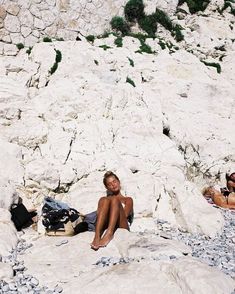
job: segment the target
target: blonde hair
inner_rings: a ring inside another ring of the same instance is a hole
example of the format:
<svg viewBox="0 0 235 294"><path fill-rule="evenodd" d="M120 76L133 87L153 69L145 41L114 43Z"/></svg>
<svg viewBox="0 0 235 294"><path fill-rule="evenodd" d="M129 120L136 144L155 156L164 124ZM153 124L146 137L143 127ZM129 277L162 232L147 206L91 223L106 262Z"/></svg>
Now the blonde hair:
<svg viewBox="0 0 235 294"><path fill-rule="evenodd" d="M210 187L204 187L202 190L202 195L204 196L209 194L210 196L211 194L211 189L213 189L213 186L208 186Z"/></svg>
<svg viewBox="0 0 235 294"><path fill-rule="evenodd" d="M116 178L116 181L117 179L120 183L120 181L117 175L115 174L111 171L107 171L104 175L103 179L103 183L106 188L106 183L108 178L112 176Z"/></svg>

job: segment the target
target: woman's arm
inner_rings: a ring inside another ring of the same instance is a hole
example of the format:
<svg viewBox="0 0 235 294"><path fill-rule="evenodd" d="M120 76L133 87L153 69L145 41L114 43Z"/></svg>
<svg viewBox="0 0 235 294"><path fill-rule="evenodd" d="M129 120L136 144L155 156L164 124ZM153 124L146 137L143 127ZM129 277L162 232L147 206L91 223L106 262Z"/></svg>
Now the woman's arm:
<svg viewBox="0 0 235 294"><path fill-rule="evenodd" d="M130 197L125 197L125 205L124 210L126 217L127 217L133 213L133 199Z"/></svg>
<svg viewBox="0 0 235 294"><path fill-rule="evenodd" d="M217 205L223 208L235 209L235 204L228 204L225 198L223 197L225 196L219 195L215 195L213 198L213 202Z"/></svg>
<svg viewBox="0 0 235 294"><path fill-rule="evenodd" d="M235 182L234 182L231 180L230 179L227 183L227 187L230 192L233 192L235 189Z"/></svg>

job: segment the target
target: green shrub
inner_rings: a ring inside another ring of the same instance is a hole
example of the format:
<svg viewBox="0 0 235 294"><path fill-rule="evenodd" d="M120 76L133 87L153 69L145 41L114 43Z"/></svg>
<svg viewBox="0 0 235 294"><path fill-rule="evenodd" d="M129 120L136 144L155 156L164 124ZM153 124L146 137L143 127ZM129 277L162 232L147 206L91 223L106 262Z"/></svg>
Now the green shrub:
<svg viewBox="0 0 235 294"><path fill-rule="evenodd" d="M23 43L19 43L15 45L17 46L16 47L20 50L24 48L24 44Z"/></svg>
<svg viewBox="0 0 235 294"><path fill-rule="evenodd" d="M219 63L213 63L212 61L212 63L204 61L201 61L207 66L215 67L217 71L217 73L221 73L221 67Z"/></svg>
<svg viewBox="0 0 235 294"><path fill-rule="evenodd" d="M126 20L130 22L133 22L140 19L144 17L144 5L142 0L129 0L126 4L124 8L124 12Z"/></svg>
<svg viewBox="0 0 235 294"><path fill-rule="evenodd" d="M61 36L60 38L56 38L57 41L64 41L64 40Z"/></svg>
<svg viewBox="0 0 235 294"><path fill-rule="evenodd" d="M150 36L155 37L155 34L157 30L157 22L155 13L150 15L145 15L143 18L139 19L138 23L142 30L143 30Z"/></svg>
<svg viewBox="0 0 235 294"><path fill-rule="evenodd" d="M62 55L60 51L55 49L56 55L55 62L57 63L61 62L62 58Z"/></svg>
<svg viewBox="0 0 235 294"><path fill-rule="evenodd" d="M181 31L181 29L182 29L180 25L176 24L173 29L173 35L174 35L177 42L181 42L180 41L184 40L184 36Z"/></svg>
<svg viewBox="0 0 235 294"><path fill-rule="evenodd" d="M58 63L55 62L49 71L49 72L51 75L56 71L58 67Z"/></svg>
<svg viewBox="0 0 235 294"><path fill-rule="evenodd" d="M122 41L123 43L123 41L122 37L117 37L114 42L114 44L118 47L122 47L123 45Z"/></svg>
<svg viewBox="0 0 235 294"><path fill-rule="evenodd" d="M137 87L136 86L133 80L128 77L126 79L126 83L130 83L133 87Z"/></svg>
<svg viewBox="0 0 235 294"><path fill-rule="evenodd" d="M166 44L161 40L159 40L158 44L159 44L162 50L164 50L166 48Z"/></svg>
<svg viewBox="0 0 235 294"><path fill-rule="evenodd" d="M105 45L100 45L99 47L104 49L105 50L112 48L112 47Z"/></svg>
<svg viewBox="0 0 235 294"><path fill-rule="evenodd" d="M204 11L207 7L210 1L211 0L180 0L178 4L178 5L182 5L185 1L187 3L190 13L193 14L199 11Z"/></svg>
<svg viewBox="0 0 235 294"><path fill-rule="evenodd" d="M97 38L100 39L108 38L109 37L111 33L106 31L101 35L98 35Z"/></svg>
<svg viewBox="0 0 235 294"><path fill-rule="evenodd" d="M47 37L44 37L43 40L43 42L52 42L51 38Z"/></svg>
<svg viewBox="0 0 235 294"><path fill-rule="evenodd" d="M124 35L126 35L130 30L130 28L126 21L121 17L120 16L117 16L113 17L110 23L111 26L113 30L115 30L122 33Z"/></svg>
<svg viewBox="0 0 235 294"><path fill-rule="evenodd" d="M26 51L26 52L29 56L31 52L33 47L29 47Z"/></svg>
<svg viewBox="0 0 235 294"><path fill-rule="evenodd" d="M132 67L134 67L134 61L130 58L128 57L129 62Z"/></svg>
<svg viewBox="0 0 235 294"><path fill-rule="evenodd" d="M55 49L54 49L56 53L55 61L53 65L49 71L49 72L51 75L56 71L58 67L58 63L61 62L62 58L62 55L60 51Z"/></svg>
<svg viewBox="0 0 235 294"><path fill-rule="evenodd" d="M95 38L95 36L93 35L88 35L87 37L86 35L86 40L92 43L94 42Z"/></svg>
<svg viewBox="0 0 235 294"><path fill-rule="evenodd" d="M129 36L131 36L131 37L139 39L139 41L141 41L145 42L145 41L148 36L149 35L147 35L140 33L130 33Z"/></svg>
<svg viewBox="0 0 235 294"><path fill-rule="evenodd" d="M148 45L143 41L141 39L140 43L141 41L141 44L139 48L140 49L135 52L139 53L143 53L143 52L145 53L152 54L154 53L149 45Z"/></svg>
<svg viewBox="0 0 235 294"><path fill-rule="evenodd" d="M96 65L100 65L99 64L97 60L94 60L94 62Z"/></svg>
<svg viewBox="0 0 235 294"><path fill-rule="evenodd" d="M224 10L226 10L229 6L231 8L231 12L234 16L235 14L235 10L232 5L231 3L235 3L235 1L231 0L225 0L224 3L224 5L220 11L219 9L219 13L222 14Z"/></svg>
<svg viewBox="0 0 235 294"><path fill-rule="evenodd" d="M171 31L172 31L173 27L172 21L170 19L167 14L163 11L157 8L156 7L155 15L156 21L168 30Z"/></svg>

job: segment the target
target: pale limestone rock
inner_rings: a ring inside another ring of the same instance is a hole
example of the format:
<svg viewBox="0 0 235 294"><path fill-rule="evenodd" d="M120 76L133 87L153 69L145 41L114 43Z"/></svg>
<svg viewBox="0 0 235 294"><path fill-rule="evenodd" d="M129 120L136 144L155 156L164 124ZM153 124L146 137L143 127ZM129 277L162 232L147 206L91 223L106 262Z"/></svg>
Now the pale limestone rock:
<svg viewBox="0 0 235 294"><path fill-rule="evenodd" d="M32 35L39 39L40 37L40 32L37 30L33 30L32 33Z"/></svg>
<svg viewBox="0 0 235 294"><path fill-rule="evenodd" d="M48 132L46 124L39 118L31 117L30 120L21 120L16 122L12 125L9 127L7 131L3 133L6 138L8 138L9 142L15 143L21 146L32 148L34 148L39 145L45 143L47 139L47 132Z"/></svg>
<svg viewBox="0 0 235 294"><path fill-rule="evenodd" d="M178 1L177 0L171 1L167 0L153 1L149 0L145 0L144 2L145 8L144 10L147 15L155 12L156 8L158 8L164 11L168 14L173 14L176 10L178 3Z"/></svg>
<svg viewBox="0 0 235 294"><path fill-rule="evenodd" d="M18 240L16 229L10 219L9 221L5 222L0 222L0 236L1 240L0 245L0 255L5 256L9 254L9 251L15 248L17 244Z"/></svg>
<svg viewBox="0 0 235 294"><path fill-rule="evenodd" d="M48 10L42 10L41 13L41 19L43 20L45 27L51 26L55 20L56 18L56 16L52 11Z"/></svg>
<svg viewBox="0 0 235 294"><path fill-rule="evenodd" d="M30 0L17 0L18 5L22 8L25 9L29 9L33 1L34 2L36 1L34 0L35 1Z"/></svg>
<svg viewBox="0 0 235 294"><path fill-rule="evenodd" d="M0 236L1 240L0 245L0 256L5 256L9 254L9 251L16 247L18 240L17 234L14 225L11 220L11 215L9 211L5 209L0 206L1 217L0 218ZM9 277L10 272L6 270L6 278ZM0 265L0 270L1 268L2 270L1 262ZM8 270L7 266L5 269Z"/></svg>
<svg viewBox="0 0 235 294"><path fill-rule="evenodd" d="M34 19L34 26L35 28L43 30L45 28L45 24L44 24L43 20L36 17Z"/></svg>
<svg viewBox="0 0 235 294"><path fill-rule="evenodd" d="M58 8L60 12L67 12L69 10L70 6L70 1L68 0L59 0L58 3Z"/></svg>
<svg viewBox="0 0 235 294"><path fill-rule="evenodd" d="M32 35L30 35L26 37L25 40L25 46L29 47L34 46L37 41L38 43L38 38Z"/></svg>
<svg viewBox="0 0 235 294"><path fill-rule="evenodd" d="M15 46L17 45L9 44L4 44L4 55L12 56L16 56L16 55L18 51L17 47Z"/></svg>
<svg viewBox="0 0 235 294"><path fill-rule="evenodd" d="M31 5L29 9L32 15L36 17L37 18L41 19L41 12L36 5Z"/></svg>
<svg viewBox="0 0 235 294"><path fill-rule="evenodd" d="M13 16L17 16L20 10L20 9L19 5L15 4L16 3L12 3L8 5L6 9L6 11L10 14L15 15Z"/></svg>
<svg viewBox="0 0 235 294"><path fill-rule="evenodd" d="M4 48L4 43L0 41L0 53L2 56Z"/></svg>
<svg viewBox="0 0 235 294"><path fill-rule="evenodd" d="M0 30L0 41L2 41L7 43L11 43L11 41L9 33L5 28L1 29Z"/></svg>
<svg viewBox="0 0 235 294"><path fill-rule="evenodd" d="M25 26L21 26L21 32L23 37L25 38L30 35L30 34L32 31L33 30L29 27Z"/></svg>
<svg viewBox="0 0 235 294"><path fill-rule="evenodd" d="M22 35L20 34L22 33L10 33L10 37L13 44L16 44L20 43L24 44L24 39Z"/></svg>
<svg viewBox="0 0 235 294"><path fill-rule="evenodd" d="M45 28L45 34L48 36L55 37L57 33L57 26L56 25L52 25L50 26Z"/></svg>
<svg viewBox="0 0 235 294"><path fill-rule="evenodd" d="M1 5L0 6L0 19L4 20L5 18L7 13L5 7Z"/></svg>
<svg viewBox="0 0 235 294"><path fill-rule="evenodd" d="M18 145L11 144L2 140L1 141L1 153L3 157L1 163L1 173L0 171L1 179L1 186L3 190L1 192L1 205L0 207L9 208L13 200L15 200L14 190L16 185L21 185L23 182L23 178L24 172L23 167L20 161L21 157L22 159L22 154L21 150Z"/></svg>
<svg viewBox="0 0 235 294"><path fill-rule="evenodd" d="M9 31L10 32L20 32L20 22L18 18L18 17L13 15L7 14L7 15L4 21L4 25L5 29Z"/></svg>
<svg viewBox="0 0 235 294"><path fill-rule="evenodd" d="M25 9L21 9L18 15L20 23L20 24L28 27L33 28L34 18L32 14L31 14L29 10Z"/></svg>
<svg viewBox="0 0 235 294"><path fill-rule="evenodd" d="M1 76L0 86L0 118L3 119L7 119L11 122L12 122L19 119L20 113L21 110L24 109L24 104L27 98L27 92L26 90L20 82L16 82L15 80L5 76ZM14 46L14 50L18 50L17 49L15 45L10 46ZM4 49L8 45L4 44ZM8 68L9 70L9 65Z"/></svg>
<svg viewBox="0 0 235 294"><path fill-rule="evenodd" d="M73 237L43 237L36 239L35 233L26 233L25 238L34 243L34 245L25 257L25 265L30 273L37 277L40 280L47 280L47 285L53 287L57 284L61 285L65 292L72 293L79 283L80 290L84 293L91 293L96 287L100 293L119 293L125 289L128 293L150 293L157 288L159 293L186 293L190 291L193 293L231 293L235 284L233 280L219 271L201 263L190 257L182 257L186 254L190 254L190 248L175 241L171 241L149 235L142 236L120 229L116 231L113 239L106 248L101 248L97 251L91 250L89 244L93 237L94 233L86 232ZM94 265L104 256L118 259L121 258L130 257L136 260L125 264L115 265L111 265L107 267L98 267ZM168 257L174 255L178 258L173 261ZM130 288L126 282L127 279L132 281ZM74 248L77 248L76 253L77 259L74 258ZM65 245L60 242L64 240L68 240ZM50 271L48 271L48 264L50 264Z"/></svg>
<svg viewBox="0 0 235 294"><path fill-rule="evenodd" d="M6 281L10 282L9 281L13 278L13 270L10 264L0 262L0 279Z"/></svg>

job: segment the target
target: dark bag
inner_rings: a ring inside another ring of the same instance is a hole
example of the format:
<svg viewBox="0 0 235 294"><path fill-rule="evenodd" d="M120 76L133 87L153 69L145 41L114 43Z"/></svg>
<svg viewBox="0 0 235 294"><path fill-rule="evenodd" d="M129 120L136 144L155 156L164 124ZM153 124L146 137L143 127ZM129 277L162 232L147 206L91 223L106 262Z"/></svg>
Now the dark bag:
<svg viewBox="0 0 235 294"><path fill-rule="evenodd" d="M32 221L32 217L31 215L23 204L24 203L19 203L21 204L13 204L10 211L11 213L11 219L13 222L17 230L18 231L19 231L23 228L30 226L33 222Z"/></svg>

